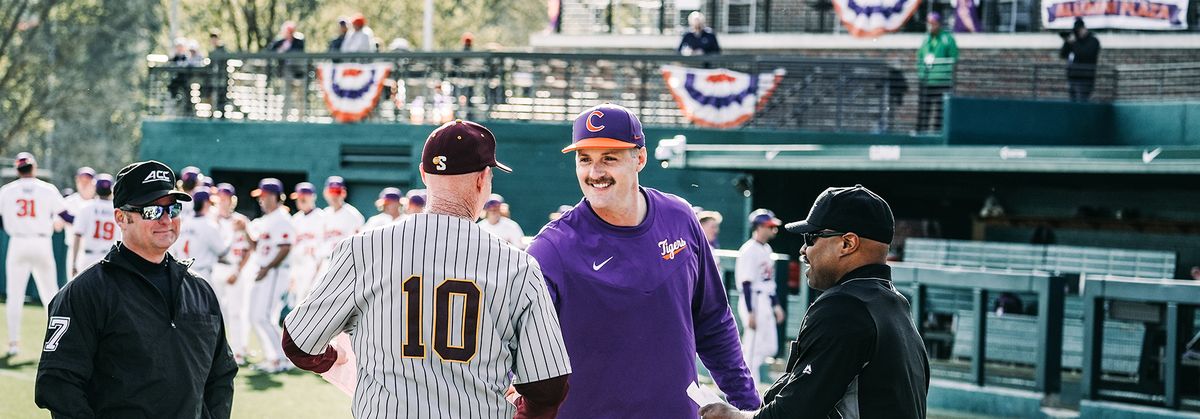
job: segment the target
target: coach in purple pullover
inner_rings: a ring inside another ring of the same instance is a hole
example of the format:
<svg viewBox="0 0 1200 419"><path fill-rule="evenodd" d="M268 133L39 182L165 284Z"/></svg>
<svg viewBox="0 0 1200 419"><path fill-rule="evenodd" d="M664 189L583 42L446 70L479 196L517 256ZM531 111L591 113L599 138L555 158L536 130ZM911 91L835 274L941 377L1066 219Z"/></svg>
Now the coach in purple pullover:
<svg viewBox="0 0 1200 419"><path fill-rule="evenodd" d="M585 111L574 120L573 143L562 152L575 152L576 174L585 199L543 228L527 250L539 262L558 314L574 373L568 380L572 391L559 410L561 418L696 418L698 407L686 394L686 388L698 378L694 360L697 353L733 406L754 410L761 404L742 355L737 331L711 250L689 204L680 197L639 186L638 173L648 161L644 135L637 117L624 107L606 104Z"/></svg>

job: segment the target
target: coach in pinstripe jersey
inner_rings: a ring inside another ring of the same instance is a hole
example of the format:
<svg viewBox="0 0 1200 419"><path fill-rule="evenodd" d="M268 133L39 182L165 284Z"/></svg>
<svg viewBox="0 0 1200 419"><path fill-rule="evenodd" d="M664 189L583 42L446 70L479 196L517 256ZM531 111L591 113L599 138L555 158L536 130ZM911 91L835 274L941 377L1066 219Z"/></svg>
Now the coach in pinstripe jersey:
<svg viewBox="0 0 1200 419"><path fill-rule="evenodd" d="M421 160L422 179L428 187L428 210L391 225L357 234L338 244L328 269L311 295L287 317L282 345L287 356L300 368L321 373L333 368L344 368L345 356L327 343L341 332L349 332L353 352L357 355L357 382L352 410L355 418L553 418L565 396L571 368L556 314L538 264L530 256L480 228L474 222L490 192L493 169L511 171L496 160L494 135L480 124L458 120L439 127L427 138ZM521 395L506 402L505 392L511 383Z"/></svg>

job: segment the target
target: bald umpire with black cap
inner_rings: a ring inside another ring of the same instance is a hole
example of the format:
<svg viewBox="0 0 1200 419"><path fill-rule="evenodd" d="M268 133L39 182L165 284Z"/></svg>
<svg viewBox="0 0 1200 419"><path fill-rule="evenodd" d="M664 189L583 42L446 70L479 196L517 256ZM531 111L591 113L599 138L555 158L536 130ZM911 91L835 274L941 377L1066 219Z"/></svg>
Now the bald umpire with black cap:
<svg viewBox="0 0 1200 419"><path fill-rule="evenodd" d="M808 264L808 285L823 292L807 311L796 341L792 342L785 374L766 392L763 409L744 413L724 404L707 405L699 411L704 419L727 418L925 418L929 379L928 359L923 342L911 319L909 302L892 285L886 259L894 231L894 219L890 207L884 199L861 185L850 187L827 188L817 199L805 220L789 223L784 228L805 238L800 257Z"/></svg>
<svg viewBox="0 0 1200 419"><path fill-rule="evenodd" d="M154 160L128 165L119 172L113 189L114 218L124 240L114 245L103 260L84 271L57 294L49 306L49 325L35 383L35 402L56 417L83 418L229 418L232 407L233 381L237 368L227 343L218 301L206 281L188 270L191 260L180 262L167 252L179 235L181 203L193 200L189 195L175 188L174 170Z"/></svg>

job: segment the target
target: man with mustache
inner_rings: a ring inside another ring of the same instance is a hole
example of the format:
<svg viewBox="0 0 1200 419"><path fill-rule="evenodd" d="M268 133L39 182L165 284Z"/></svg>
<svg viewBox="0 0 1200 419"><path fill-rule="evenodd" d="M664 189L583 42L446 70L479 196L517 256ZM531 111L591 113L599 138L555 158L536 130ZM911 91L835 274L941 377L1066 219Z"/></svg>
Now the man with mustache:
<svg viewBox="0 0 1200 419"><path fill-rule="evenodd" d="M573 371L570 381L572 392L559 411L563 418L696 418L697 406L685 392L697 377L695 361L697 354L731 402L742 409L756 409L760 401L742 355L736 327L711 249L690 205L682 198L639 185L638 174L648 162L644 136L639 119L623 106L604 104L584 111L574 122L573 143L561 151L575 154L576 176L585 199L543 228L527 250L539 263L558 314Z"/></svg>

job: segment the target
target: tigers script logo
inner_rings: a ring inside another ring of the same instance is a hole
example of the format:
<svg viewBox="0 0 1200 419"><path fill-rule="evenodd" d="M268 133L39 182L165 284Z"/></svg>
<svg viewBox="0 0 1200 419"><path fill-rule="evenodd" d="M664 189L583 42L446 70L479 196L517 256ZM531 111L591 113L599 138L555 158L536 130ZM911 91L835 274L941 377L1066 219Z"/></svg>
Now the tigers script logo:
<svg viewBox="0 0 1200 419"><path fill-rule="evenodd" d="M682 238L672 242L668 242L668 240L663 240L658 243L661 249L661 255L664 260L674 260L677 254L678 254L687 248L687 243Z"/></svg>

